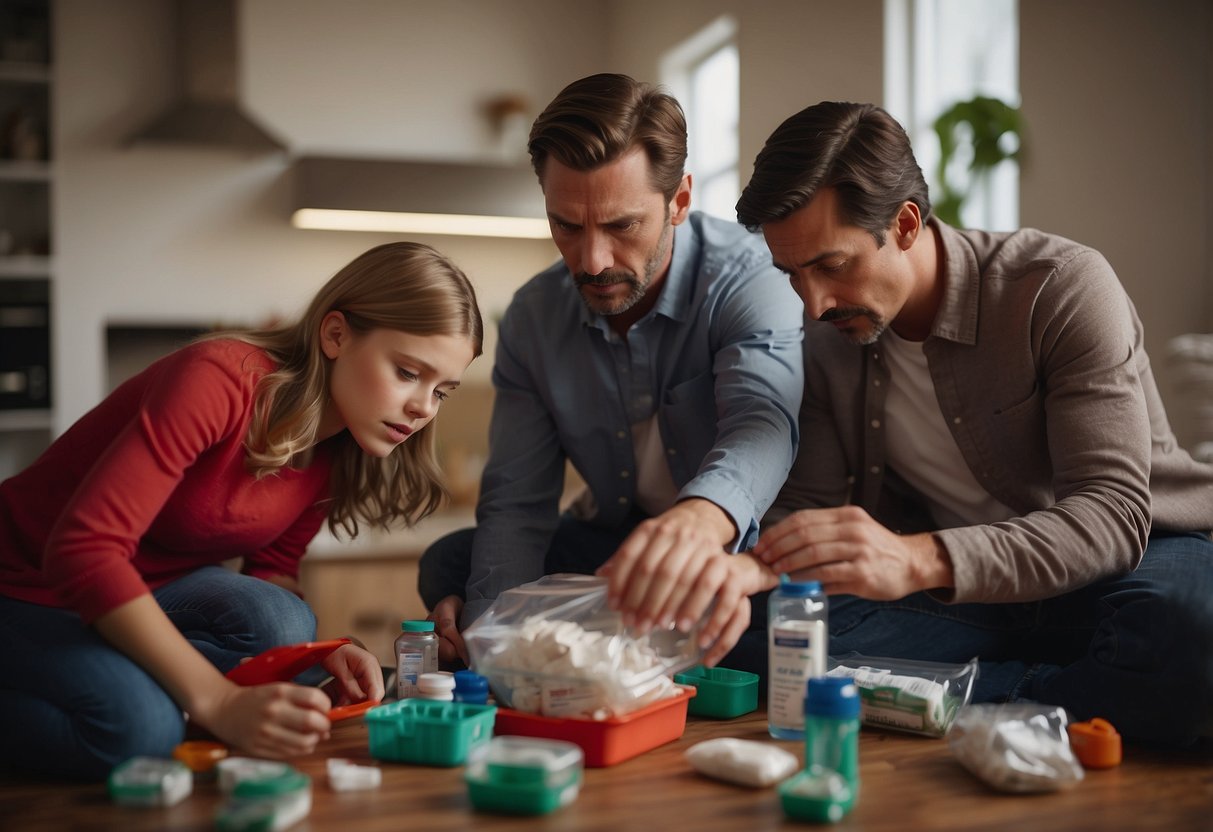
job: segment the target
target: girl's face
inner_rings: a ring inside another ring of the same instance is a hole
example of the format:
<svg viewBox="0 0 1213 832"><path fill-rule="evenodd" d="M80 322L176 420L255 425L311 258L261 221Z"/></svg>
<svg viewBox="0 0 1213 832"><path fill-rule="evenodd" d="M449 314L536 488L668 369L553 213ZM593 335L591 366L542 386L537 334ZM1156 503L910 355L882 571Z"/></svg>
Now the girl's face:
<svg viewBox="0 0 1213 832"><path fill-rule="evenodd" d="M351 329L341 312L330 312L321 324L321 345L326 356L331 359L329 395L318 436L318 442L347 428L360 447L371 456L384 457L434 418L443 400L459 386L462 375L474 357L474 346L467 337L448 335L418 335L381 327L360 334Z"/></svg>

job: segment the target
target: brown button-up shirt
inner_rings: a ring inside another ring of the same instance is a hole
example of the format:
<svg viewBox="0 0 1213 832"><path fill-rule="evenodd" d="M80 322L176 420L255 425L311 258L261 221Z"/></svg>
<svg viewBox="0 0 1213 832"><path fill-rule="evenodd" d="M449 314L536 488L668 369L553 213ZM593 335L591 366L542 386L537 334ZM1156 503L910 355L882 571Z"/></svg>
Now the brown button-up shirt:
<svg viewBox="0 0 1213 832"><path fill-rule="evenodd" d="M924 348L940 408L965 461L982 487L1020 515L1010 520L936 531L952 560L956 589L941 596L960 603L1025 601L1054 596L1107 575L1129 572L1139 563L1150 529L1207 532L1213 527L1213 466L1195 462L1179 445L1170 429L1143 344L1141 322L1109 263L1096 250L1031 229L1001 234L956 230L932 219L944 252L945 295ZM869 346L852 345L829 325L806 320L804 341L806 388L800 415L801 445L789 479L762 525L767 528L794 510L857 503L890 529L905 533L932 530L933 522L921 497L886 465L885 422L889 373L880 340Z"/></svg>

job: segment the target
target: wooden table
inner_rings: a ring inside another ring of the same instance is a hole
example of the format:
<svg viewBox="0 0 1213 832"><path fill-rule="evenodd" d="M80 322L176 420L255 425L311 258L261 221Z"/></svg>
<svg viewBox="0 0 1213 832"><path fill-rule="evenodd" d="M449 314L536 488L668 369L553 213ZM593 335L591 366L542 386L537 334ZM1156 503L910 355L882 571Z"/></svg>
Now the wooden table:
<svg viewBox="0 0 1213 832"><path fill-rule="evenodd" d="M683 738L613 767L586 770L581 793L575 803L546 816L516 818L478 813L469 804L462 768L433 768L383 763L383 785L372 791L335 793L326 782L325 759L342 756L370 765L366 729L360 721L340 722L316 754L293 763L313 778L313 807L308 819L293 829L351 832L421 832L425 830L651 830L687 832L812 828L786 819L774 789L749 789L711 780L694 773L682 755L695 741L726 736L768 741L764 711L724 722L690 718ZM1213 746L1167 755L1130 746L1120 768L1088 772L1084 781L1066 792L1024 796L995 793L963 769L952 757L946 741L865 729L860 735L861 795L855 810L837 828L866 830L993 829L1038 832L1081 829L1126 829L1213 830ZM7 783L0 786L0 830L211 830L220 795L214 782L198 784L191 796L172 808L138 809L112 805L103 787ZM803 757L796 742L777 743Z"/></svg>

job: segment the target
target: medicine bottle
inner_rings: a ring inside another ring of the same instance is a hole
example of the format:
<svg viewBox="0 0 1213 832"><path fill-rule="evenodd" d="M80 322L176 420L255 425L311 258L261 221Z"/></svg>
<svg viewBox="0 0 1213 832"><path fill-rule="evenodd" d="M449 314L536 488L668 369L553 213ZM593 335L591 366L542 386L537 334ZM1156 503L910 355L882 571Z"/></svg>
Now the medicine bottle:
<svg viewBox="0 0 1213 832"><path fill-rule="evenodd" d="M827 625L827 601L819 582L794 582L785 577L770 594L768 601L768 642L769 646L768 709L769 732L775 739L803 739L804 713L803 707L807 680L816 676L824 676L828 634Z"/></svg>
<svg viewBox="0 0 1213 832"><path fill-rule="evenodd" d="M422 673L417 682L418 691L417 696L424 699L442 701L453 701L453 690L455 682L451 673L443 672Z"/></svg>
<svg viewBox="0 0 1213 832"><path fill-rule="evenodd" d="M469 670L462 670L454 672L454 701L475 704L487 704L488 698L488 683L486 677Z"/></svg>
<svg viewBox="0 0 1213 832"><path fill-rule="evenodd" d="M438 638L434 630L434 621L406 620L401 623L401 633L395 641L395 649L397 673L397 699L413 698L418 695L417 681L423 673L436 672L438 668Z"/></svg>
<svg viewBox="0 0 1213 832"><path fill-rule="evenodd" d="M821 801L822 819L836 821L850 811L859 793L858 758L858 737L860 726L860 697L854 681L847 677L820 677L809 679L804 703L805 771L809 778L820 785L814 797Z"/></svg>

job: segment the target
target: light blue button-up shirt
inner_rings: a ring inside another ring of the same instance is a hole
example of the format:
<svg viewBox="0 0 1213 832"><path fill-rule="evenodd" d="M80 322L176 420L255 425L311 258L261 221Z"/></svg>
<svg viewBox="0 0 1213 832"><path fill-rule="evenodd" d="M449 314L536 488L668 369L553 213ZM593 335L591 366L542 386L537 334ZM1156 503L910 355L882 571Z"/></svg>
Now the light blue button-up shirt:
<svg viewBox="0 0 1213 832"><path fill-rule="evenodd" d="M607 319L588 310L562 261L535 277L516 293L501 322L492 378L497 393L490 428L490 454L482 479L463 625L475 620L500 592L542 577L546 552L558 522L566 459L571 461L590 489L598 511L590 522L611 529L625 520L635 508L637 478L632 426L656 415L666 459L680 499L704 497L729 514L740 533L733 548L752 546L760 519L788 475L798 441L797 415L803 389L802 306L785 277L773 267L763 240L736 224L695 213L674 229L672 263L655 307L631 327L625 340L610 329Z"/></svg>

